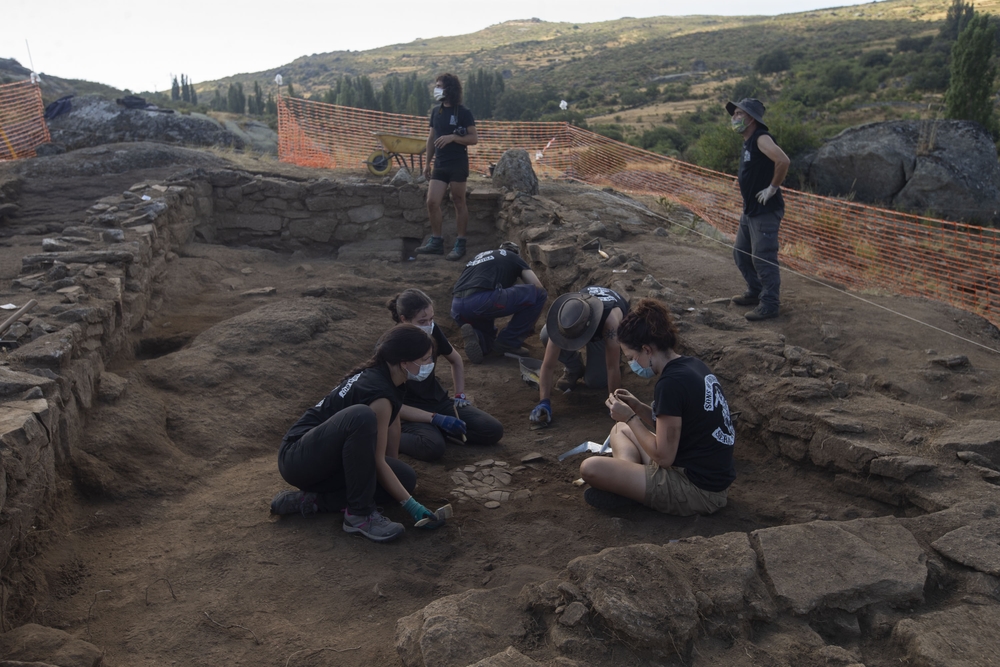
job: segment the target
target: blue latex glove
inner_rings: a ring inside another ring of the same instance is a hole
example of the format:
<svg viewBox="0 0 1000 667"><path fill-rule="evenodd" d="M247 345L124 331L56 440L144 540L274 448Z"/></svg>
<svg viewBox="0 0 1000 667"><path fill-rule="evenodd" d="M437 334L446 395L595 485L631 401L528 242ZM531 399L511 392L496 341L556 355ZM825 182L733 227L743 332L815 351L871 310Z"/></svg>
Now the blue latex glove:
<svg viewBox="0 0 1000 667"><path fill-rule="evenodd" d="M455 395L454 400L454 404L455 408L460 408L469 406L470 404L466 397L465 393L460 393Z"/></svg>
<svg viewBox="0 0 1000 667"><path fill-rule="evenodd" d="M402 506L413 518L415 522L427 517L433 521L437 519L436 515L418 502L411 496Z"/></svg>
<svg viewBox="0 0 1000 667"><path fill-rule="evenodd" d="M431 423L451 435L464 435L467 431L466 423L456 417L447 416L435 412L432 417Z"/></svg>
<svg viewBox="0 0 1000 667"><path fill-rule="evenodd" d="M551 404L549 399L544 399L530 412L529 420L533 422L551 422L552 418L552 411Z"/></svg>

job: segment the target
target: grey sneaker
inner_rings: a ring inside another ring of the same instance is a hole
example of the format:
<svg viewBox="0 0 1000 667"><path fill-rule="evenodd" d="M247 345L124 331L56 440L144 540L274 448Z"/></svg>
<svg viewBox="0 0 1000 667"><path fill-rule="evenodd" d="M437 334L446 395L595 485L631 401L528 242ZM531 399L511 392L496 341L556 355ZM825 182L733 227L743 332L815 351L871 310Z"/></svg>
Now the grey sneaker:
<svg viewBox="0 0 1000 667"><path fill-rule="evenodd" d="M481 347L477 333L471 324L463 324L460 329L464 342L465 351L468 358L471 363L478 364L482 362L484 358L484 354Z"/></svg>
<svg viewBox="0 0 1000 667"><path fill-rule="evenodd" d="M415 249L415 254L432 254L443 255L444 253L443 237L430 236L425 244Z"/></svg>
<svg viewBox="0 0 1000 667"><path fill-rule="evenodd" d="M392 521L376 510L367 516L356 516L344 511L344 517L343 530L348 533L359 533L376 542L387 542L399 537L405 530L404 525Z"/></svg>
<svg viewBox="0 0 1000 667"><path fill-rule="evenodd" d="M760 304L753 310L745 314L745 318L749 321L758 321L776 318L779 314L779 309L775 307L770 307Z"/></svg>
<svg viewBox="0 0 1000 667"><path fill-rule="evenodd" d="M741 306L757 306L759 303L759 295L753 293L749 291L747 291L742 294L732 297L731 302L736 305Z"/></svg>
<svg viewBox="0 0 1000 667"><path fill-rule="evenodd" d="M446 259L452 261L456 261L462 258L466 253L466 239L462 238L457 238L454 246L450 253L446 257Z"/></svg>
<svg viewBox="0 0 1000 667"><path fill-rule="evenodd" d="M318 512L318 506L315 493L307 493L300 490L285 490L277 494L271 501L270 510L271 514L283 515L287 515L299 513L305 516Z"/></svg>

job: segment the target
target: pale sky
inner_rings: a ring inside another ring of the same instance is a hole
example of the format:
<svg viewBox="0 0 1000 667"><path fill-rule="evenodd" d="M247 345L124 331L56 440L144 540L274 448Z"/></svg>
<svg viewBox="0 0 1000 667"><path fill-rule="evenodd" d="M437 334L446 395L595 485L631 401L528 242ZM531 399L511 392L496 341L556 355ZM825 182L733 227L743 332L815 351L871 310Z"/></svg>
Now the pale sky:
<svg viewBox="0 0 1000 667"><path fill-rule="evenodd" d="M485 2L422 2L418 0L238 0L226 3L215 0L166 0L158 2L135 0L3 0L0 57L17 59L23 66L60 77L96 81L136 92L169 89L172 74L187 74L195 83L278 67L304 55L342 50L364 50L416 40L471 33L508 20L536 18L552 22L588 23L630 17L697 14L706 15L772 15L859 4L859 0L697 0L496 0Z"/></svg>

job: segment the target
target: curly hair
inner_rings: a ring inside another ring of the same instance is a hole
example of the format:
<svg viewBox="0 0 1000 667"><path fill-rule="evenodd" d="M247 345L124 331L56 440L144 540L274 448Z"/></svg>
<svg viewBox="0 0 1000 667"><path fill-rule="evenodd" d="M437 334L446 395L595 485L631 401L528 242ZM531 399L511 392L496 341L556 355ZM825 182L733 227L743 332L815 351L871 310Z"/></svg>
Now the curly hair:
<svg viewBox="0 0 1000 667"><path fill-rule="evenodd" d="M435 346L433 341L428 334L412 324L399 324L390 329L382 335L376 344L375 353L370 359L350 371L342 378L341 382L369 368L380 367L384 368L404 362L420 360L430 350L434 350Z"/></svg>
<svg viewBox="0 0 1000 667"><path fill-rule="evenodd" d="M435 83L440 82L444 92L443 101L455 107L461 104L463 99L462 86L459 79L456 75L449 73L443 73L436 78Z"/></svg>
<svg viewBox="0 0 1000 667"><path fill-rule="evenodd" d="M637 351L644 345L655 346L660 352L675 348L678 343L678 332L666 307L659 302L652 299L641 299L622 320L617 331L619 342L624 345Z"/></svg>
<svg viewBox="0 0 1000 667"><path fill-rule="evenodd" d="M433 302L429 296L421 290L413 288L409 288L398 294L386 303L387 308L390 312L394 322L399 323L403 320L412 321L415 316L427 308L433 306Z"/></svg>

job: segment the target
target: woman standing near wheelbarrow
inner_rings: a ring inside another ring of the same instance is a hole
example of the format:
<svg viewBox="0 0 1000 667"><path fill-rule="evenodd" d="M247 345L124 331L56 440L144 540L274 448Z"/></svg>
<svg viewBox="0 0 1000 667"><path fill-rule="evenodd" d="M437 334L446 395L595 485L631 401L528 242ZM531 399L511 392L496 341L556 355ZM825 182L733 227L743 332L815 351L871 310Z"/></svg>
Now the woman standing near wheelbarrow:
<svg viewBox="0 0 1000 667"><path fill-rule="evenodd" d="M418 254L444 254L444 242L442 234L442 203L446 190L450 190L456 213L457 236L455 245L445 259L456 261L465 255L468 212L466 201L466 188L469 171L469 161L467 147L479 142L473 114L462 105L462 86L457 76L446 73L439 76L434 85L434 99L439 102L431 111L429 132L426 145L427 157L424 175L429 181L427 204L432 234L425 244L415 249Z"/></svg>
<svg viewBox="0 0 1000 667"><path fill-rule="evenodd" d="M412 288L403 291L386 304L395 322L416 325L435 341L438 354L449 361L455 392L453 399L437 379L433 367L426 377L411 378L406 382L402 408L400 412L401 428L399 452L423 461L433 461L441 458L445 451L445 436L464 437L470 445L496 445L504 435L503 426L497 419L470 404L464 393L464 367L460 354L452 346L442 331L435 323L433 301L422 290Z"/></svg>

